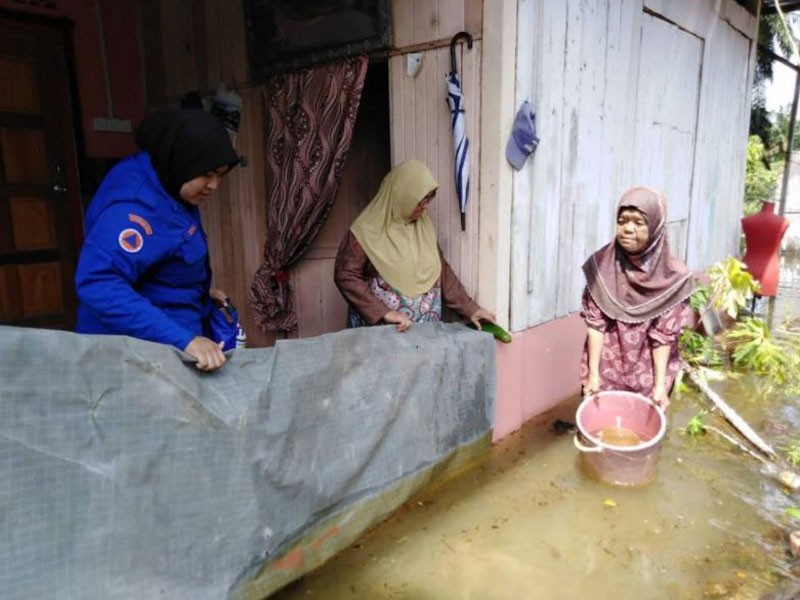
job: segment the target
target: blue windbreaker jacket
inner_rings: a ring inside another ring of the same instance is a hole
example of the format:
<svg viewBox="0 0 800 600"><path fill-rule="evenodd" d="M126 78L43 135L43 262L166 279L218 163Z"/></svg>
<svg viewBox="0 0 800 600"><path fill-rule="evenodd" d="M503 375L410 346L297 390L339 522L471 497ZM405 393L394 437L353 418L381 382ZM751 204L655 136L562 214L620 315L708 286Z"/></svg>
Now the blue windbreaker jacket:
<svg viewBox="0 0 800 600"><path fill-rule="evenodd" d="M87 211L85 219L86 236L75 276L79 304L76 330L81 333L125 335L171 345L183 350L195 336L205 335L203 323L214 307L208 293L211 279L206 236L202 227L198 208L176 200L165 191L156 174L148 154L140 152L115 166L105 178Z"/></svg>

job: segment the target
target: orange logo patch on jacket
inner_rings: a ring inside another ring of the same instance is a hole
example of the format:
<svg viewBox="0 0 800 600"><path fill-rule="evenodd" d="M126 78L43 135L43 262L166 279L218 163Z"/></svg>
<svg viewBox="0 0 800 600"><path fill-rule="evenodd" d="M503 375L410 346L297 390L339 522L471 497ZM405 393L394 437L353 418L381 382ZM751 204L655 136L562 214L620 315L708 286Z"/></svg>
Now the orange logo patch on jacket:
<svg viewBox="0 0 800 600"><path fill-rule="evenodd" d="M152 235L153 231L151 226L148 221L139 215L133 213L129 213L128 220L133 223L137 224L142 227L142 228L147 235Z"/></svg>
<svg viewBox="0 0 800 600"><path fill-rule="evenodd" d="M120 232L118 239L120 247L126 252L131 253L138 253L142 248L144 243L144 239L141 233L136 230L128 227Z"/></svg>

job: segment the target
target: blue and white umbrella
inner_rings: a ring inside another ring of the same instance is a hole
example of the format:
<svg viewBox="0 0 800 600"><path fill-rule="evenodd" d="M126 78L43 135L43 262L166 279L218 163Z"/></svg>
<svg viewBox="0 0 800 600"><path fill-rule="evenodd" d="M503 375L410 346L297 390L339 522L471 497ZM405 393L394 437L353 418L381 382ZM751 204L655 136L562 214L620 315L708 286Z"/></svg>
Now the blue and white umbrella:
<svg viewBox="0 0 800 600"><path fill-rule="evenodd" d="M467 203L469 198L469 141L466 134L465 118L463 100L463 95L456 67L455 54L455 45L460 37L466 37L468 49L472 47L472 36L466 32L460 32L452 38L450 45L451 59L451 72L446 76L447 92L447 100L451 114L451 125L453 133L455 171L455 183L461 218L461 229L465 232Z"/></svg>

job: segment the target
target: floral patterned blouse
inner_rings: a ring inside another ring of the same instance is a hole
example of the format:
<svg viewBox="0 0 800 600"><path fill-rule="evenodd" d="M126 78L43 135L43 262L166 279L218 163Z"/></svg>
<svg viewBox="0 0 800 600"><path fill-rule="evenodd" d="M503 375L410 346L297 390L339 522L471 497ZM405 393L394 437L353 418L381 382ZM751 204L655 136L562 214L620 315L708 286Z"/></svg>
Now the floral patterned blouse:
<svg viewBox="0 0 800 600"><path fill-rule="evenodd" d="M603 332L603 344L599 366L600 390L624 390L651 396L654 383L653 348L666 345L671 347L666 373L666 388L669 393L680 367L677 342L682 330L689 322L691 313L688 300L683 301L652 320L632 324L614 320L606 316L600 309L586 289L584 289L581 314L588 327ZM581 383L585 384L588 378L588 347L585 346L581 363Z"/></svg>
<svg viewBox="0 0 800 600"><path fill-rule="evenodd" d="M335 283L349 304L348 327L379 324L388 310L395 310L405 313L412 322L429 322L441 320L443 305L467 318L480 308L469 296L449 265L440 254L442 269L439 281L428 291L416 297L405 296L389 284L377 273L360 244L349 230L338 250L334 272Z"/></svg>

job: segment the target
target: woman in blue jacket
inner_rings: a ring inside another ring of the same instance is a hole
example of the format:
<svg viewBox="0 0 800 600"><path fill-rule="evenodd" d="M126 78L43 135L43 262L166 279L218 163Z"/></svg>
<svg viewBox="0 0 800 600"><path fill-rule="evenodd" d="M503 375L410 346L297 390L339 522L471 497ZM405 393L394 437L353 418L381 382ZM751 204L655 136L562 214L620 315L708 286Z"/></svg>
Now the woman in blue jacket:
<svg viewBox="0 0 800 600"><path fill-rule="evenodd" d="M210 288L211 277L206 236L201 224L199 207L216 189L221 178L240 162L226 132L216 119L200 110L167 109L154 113L144 119L136 131L136 142L141 151L116 165L104 179L85 216L86 236L76 272L76 284L79 304L76 330L81 333L125 335L171 345L195 357L199 370L215 370L224 364L223 340L213 339L209 324L226 294Z"/></svg>

